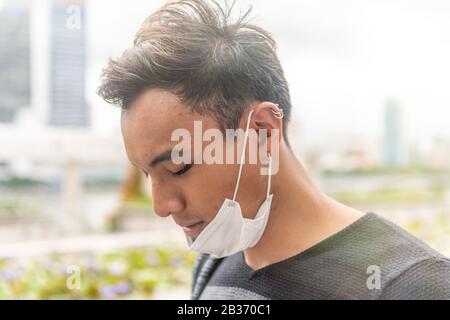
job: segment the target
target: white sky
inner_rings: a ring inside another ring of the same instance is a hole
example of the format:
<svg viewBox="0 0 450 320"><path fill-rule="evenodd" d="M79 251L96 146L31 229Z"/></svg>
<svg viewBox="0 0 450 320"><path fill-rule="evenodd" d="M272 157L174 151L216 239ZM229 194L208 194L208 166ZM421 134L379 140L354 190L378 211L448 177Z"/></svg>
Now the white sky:
<svg viewBox="0 0 450 320"><path fill-rule="evenodd" d="M426 140L437 135L450 137L450 1L442 0L298 0L237 0L237 7L245 9L249 3L253 5L256 22L273 33L279 45L279 53L291 90L294 120L302 126L295 137L312 143L338 135L378 137L382 134L382 113L385 100L390 96L396 97L404 110L406 130L409 140ZM89 44L90 48L89 91L94 110L96 130L104 134L119 131L118 110L105 106L94 94L100 70L109 55L115 57L131 45L134 34L145 17L165 2L160 0L99 0L91 1L87 0Z"/></svg>

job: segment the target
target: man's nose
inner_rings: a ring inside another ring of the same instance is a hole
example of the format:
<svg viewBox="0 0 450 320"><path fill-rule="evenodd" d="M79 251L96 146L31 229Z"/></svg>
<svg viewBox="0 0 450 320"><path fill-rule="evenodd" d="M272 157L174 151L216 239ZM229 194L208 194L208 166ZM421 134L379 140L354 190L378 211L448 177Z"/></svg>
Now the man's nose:
<svg viewBox="0 0 450 320"><path fill-rule="evenodd" d="M168 217L169 215L183 211L184 207L184 201L176 194L162 188L158 188L152 187L153 206L153 210L158 216L163 217Z"/></svg>

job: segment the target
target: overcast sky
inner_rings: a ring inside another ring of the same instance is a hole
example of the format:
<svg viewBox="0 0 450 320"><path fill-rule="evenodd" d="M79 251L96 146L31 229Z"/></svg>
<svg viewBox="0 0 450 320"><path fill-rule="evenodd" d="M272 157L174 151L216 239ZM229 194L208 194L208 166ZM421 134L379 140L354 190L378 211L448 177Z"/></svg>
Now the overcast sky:
<svg viewBox="0 0 450 320"><path fill-rule="evenodd" d="M450 1L442 0L299 0L237 0L237 8L245 9L249 4L253 5L253 14L258 18L254 21L273 33L279 45L279 53L291 90L294 117L298 128L295 132L296 137L312 143L329 139L330 135L379 137L382 133L382 113L385 100L391 96L396 97L404 111L407 137L411 140L427 140L437 135L450 137ZM87 0L87 7L90 63L89 68L89 95L95 109L96 130L103 133L118 132L118 113L116 109L108 108L95 97L94 92L100 70L108 56L116 57L131 44L134 34L145 17L165 2L160 0Z"/></svg>

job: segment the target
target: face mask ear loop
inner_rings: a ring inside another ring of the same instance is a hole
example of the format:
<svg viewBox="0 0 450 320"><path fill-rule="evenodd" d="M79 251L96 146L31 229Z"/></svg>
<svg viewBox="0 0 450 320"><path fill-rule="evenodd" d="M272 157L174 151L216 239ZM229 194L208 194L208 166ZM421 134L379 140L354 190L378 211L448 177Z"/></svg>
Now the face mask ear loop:
<svg viewBox="0 0 450 320"><path fill-rule="evenodd" d="M237 181L233 197L233 201L235 201L237 194L238 189L244 162L245 158L246 145L247 141L249 128L250 124L250 120L253 112L255 111L253 110L251 110L248 116L248 117L245 134L243 148L241 158L240 167L239 169Z"/></svg>
<svg viewBox="0 0 450 320"><path fill-rule="evenodd" d="M271 184L272 166L272 159L270 153L268 154L269 160L269 166L268 183L267 187L266 200L269 196Z"/></svg>

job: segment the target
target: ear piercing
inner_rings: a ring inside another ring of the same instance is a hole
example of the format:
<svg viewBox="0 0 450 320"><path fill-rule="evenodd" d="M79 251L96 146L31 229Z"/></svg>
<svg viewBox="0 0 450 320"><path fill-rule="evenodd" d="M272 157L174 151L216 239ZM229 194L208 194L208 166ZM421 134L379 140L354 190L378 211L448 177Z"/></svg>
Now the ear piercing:
<svg viewBox="0 0 450 320"><path fill-rule="evenodd" d="M282 119L284 117L283 110L283 109L279 107L279 104L274 104L278 107L278 111L276 111L272 110L272 112L277 119Z"/></svg>

